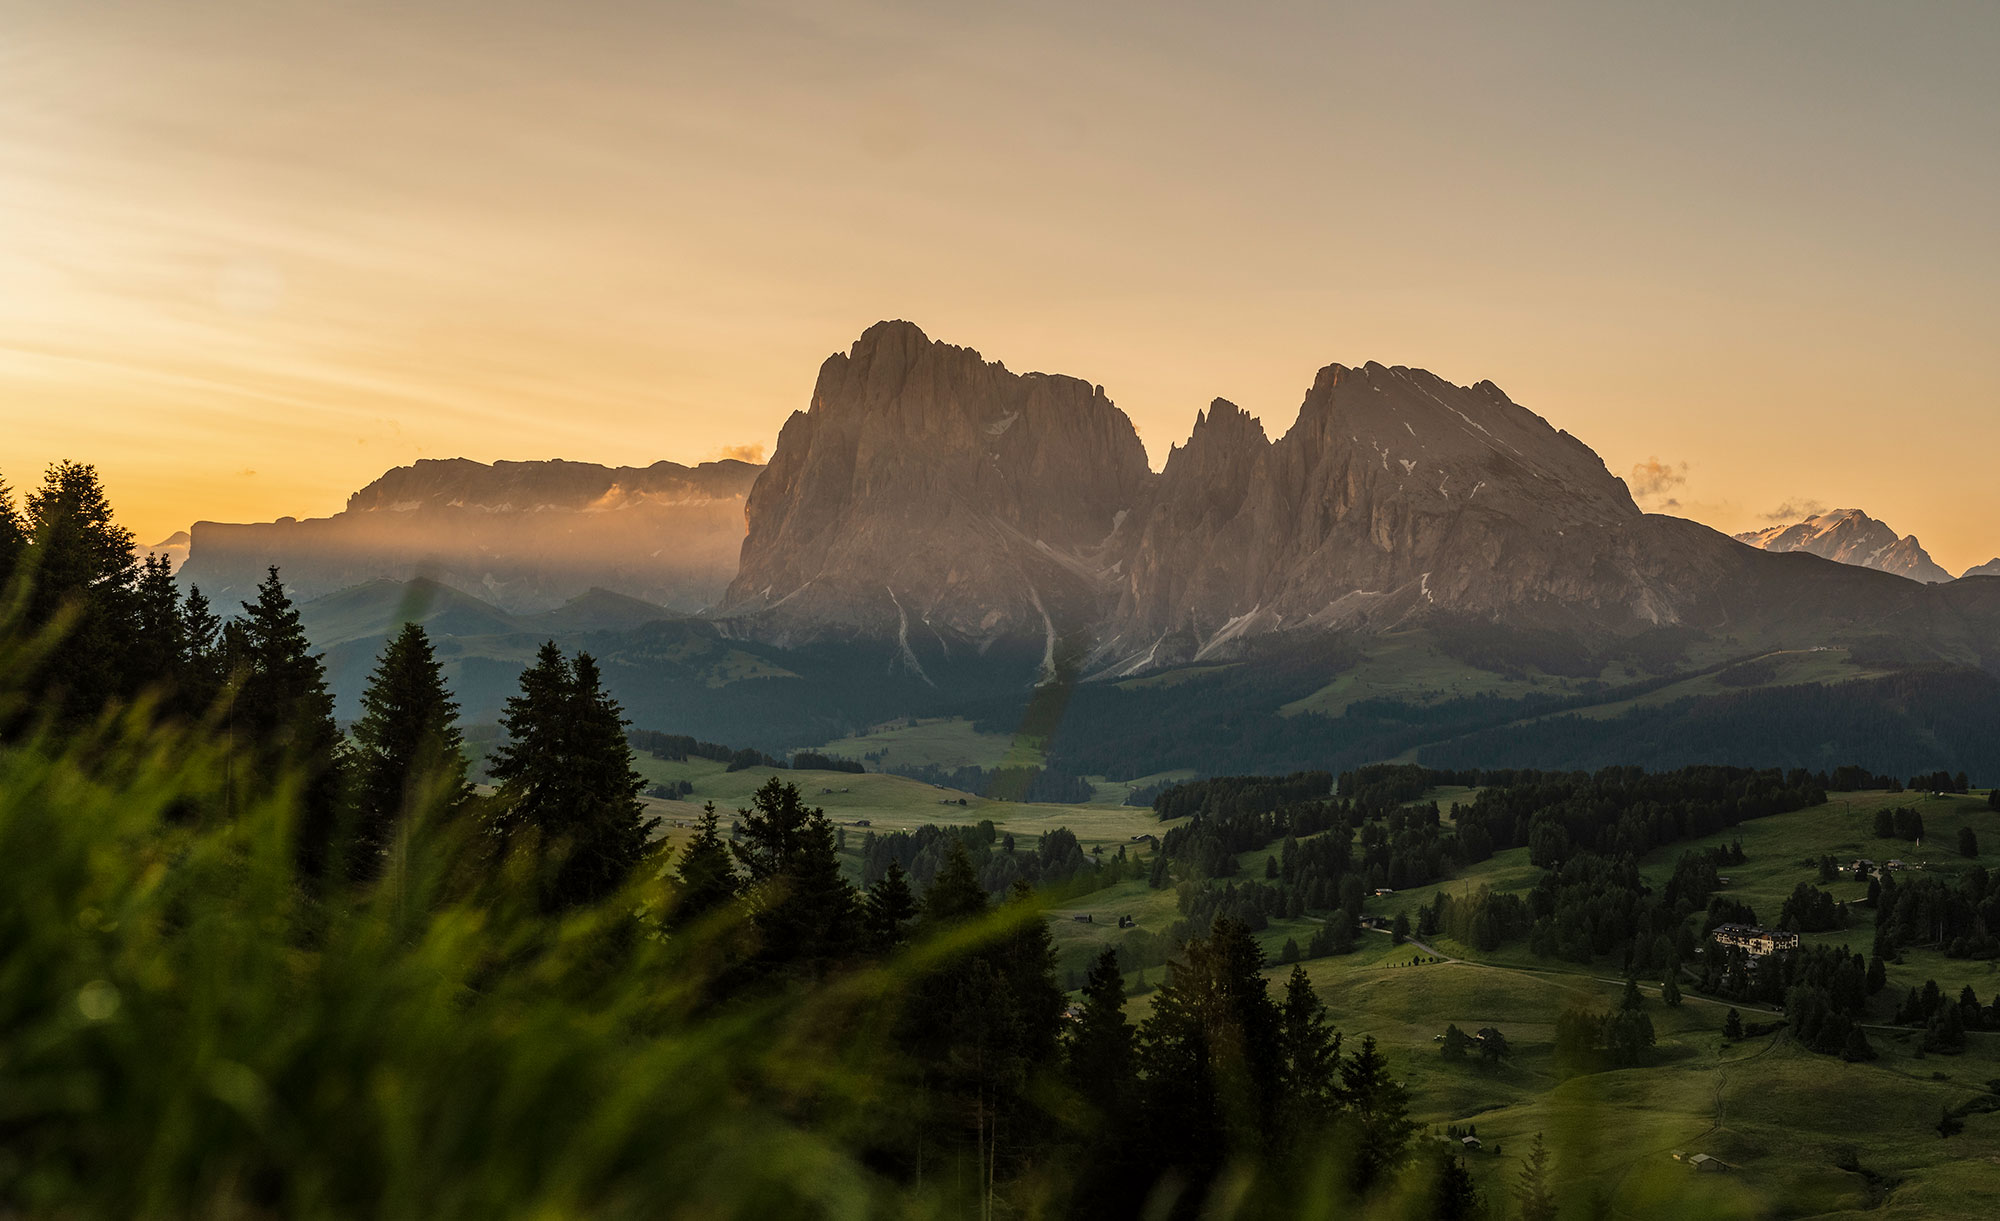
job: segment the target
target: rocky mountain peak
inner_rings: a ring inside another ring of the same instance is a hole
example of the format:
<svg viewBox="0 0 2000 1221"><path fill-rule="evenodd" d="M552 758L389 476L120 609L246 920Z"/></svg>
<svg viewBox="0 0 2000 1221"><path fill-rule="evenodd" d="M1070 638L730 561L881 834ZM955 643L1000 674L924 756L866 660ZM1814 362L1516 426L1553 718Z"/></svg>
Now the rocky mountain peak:
<svg viewBox="0 0 2000 1221"><path fill-rule="evenodd" d="M1770 552L1804 552L1846 564L1888 572L1930 584L1949 582L1953 576L1934 561L1914 535L1900 537L1893 528L1858 509L1839 509L1810 516L1802 521L1736 535L1737 540Z"/></svg>
<svg viewBox="0 0 2000 1221"><path fill-rule="evenodd" d="M1135 656L1148 665L1212 652L1247 634L1305 626L1386 625L1433 612L1536 616L1532 603L1567 599L1593 605L1588 614L1610 619L1657 618L1660 612L1637 580L1607 582L1595 566L1604 536L1643 518L1626 487L1588 447L1512 401L1491 382L1459 387L1425 370L1370 362L1360 366L1330 364L1318 371L1290 430L1268 445L1229 409L1198 418L1194 437L1171 457L1143 523L1120 531L1122 586L1117 633L1099 654L1114 667Z"/></svg>
<svg viewBox="0 0 2000 1221"><path fill-rule="evenodd" d="M761 633L801 639L848 629L907 638L928 631L979 639L1054 632L1058 619L1085 617L1105 592L1092 555L1145 492L1152 476L1135 429L1097 385L1069 376L1014 372L970 349L932 340L912 323L891 320L870 326L848 350L823 362L808 411L794 413L781 432L770 466L751 494L741 568L722 609Z"/></svg>
<svg viewBox="0 0 2000 1221"><path fill-rule="evenodd" d="M1989 576L2000 577L2000 557L1997 557L1985 564L1969 569L1962 575L1966 577Z"/></svg>

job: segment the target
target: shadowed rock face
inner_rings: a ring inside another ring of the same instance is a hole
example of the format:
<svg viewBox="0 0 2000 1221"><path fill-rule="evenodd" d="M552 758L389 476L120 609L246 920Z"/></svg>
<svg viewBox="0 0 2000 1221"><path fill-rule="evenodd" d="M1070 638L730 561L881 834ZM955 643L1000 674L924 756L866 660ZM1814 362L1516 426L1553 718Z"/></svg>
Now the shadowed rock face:
<svg viewBox="0 0 2000 1221"><path fill-rule="evenodd" d="M454 459L422 461L390 471L351 497L345 511L327 518L252 524L196 523L181 580L198 585L222 606L246 596L275 564L295 598L306 600L370 580L426 576L478 594L511 612L537 612L558 606L594 587L690 612L714 603L733 574L744 530L743 503L761 467L731 460L691 467L665 462L638 468L560 461L483 463Z"/></svg>
<svg viewBox="0 0 2000 1221"><path fill-rule="evenodd" d="M1969 577L1978 577L1985 576L2000 577L2000 556L1986 563L1967 570L1962 576Z"/></svg>
<svg viewBox="0 0 2000 1221"><path fill-rule="evenodd" d="M1384 627L1423 613L1446 611L1553 625L1673 621L1675 607L1638 574L1606 560L1642 515L1625 487L1587 446L1516 404L1490 382L1460 388L1422 370L1369 364L1358 368L1330 364L1317 377L1291 430L1273 443L1250 417L1220 399L1196 424L1188 445L1172 452L1144 518L1127 523L1118 540L1124 573L1115 640L1105 652L1153 665L1214 649L1243 634L1298 627Z"/></svg>
<svg viewBox="0 0 2000 1221"><path fill-rule="evenodd" d="M1952 575L1933 560L1914 535L1899 537L1891 527L1858 510L1838 510L1809 517L1804 522L1736 535L1737 540L1766 551L1783 552L1802 551L1842 563L1884 571L1927 583L1941 583L1953 580Z"/></svg>
<svg viewBox="0 0 2000 1221"><path fill-rule="evenodd" d="M1096 620L1108 607L1112 591L1099 552L1120 518L1140 501L1151 478L1143 448L1127 417L1090 383L1057 375L1012 373L973 350L934 342L908 322L883 322L868 329L848 352L823 363L809 410L793 414L782 430L771 463L749 497L741 567L720 609L741 630L784 642L856 634L945 643L952 637L982 642L1013 636L1051 637Z"/></svg>
<svg viewBox="0 0 2000 1221"><path fill-rule="evenodd" d="M1029 636L1089 645L1088 674L1122 674L1228 652L1244 637L1300 629L1379 631L1437 615L1599 636L1673 624L1809 642L1863 625L1921 625L1970 642L1983 609L1925 601L1921 585L1803 555L1764 555L1694 522L1641 513L1626 487L1587 446L1512 401L1489 381L1461 388L1422 370L1372 364L1321 369L1291 429L1274 441L1247 413L1217 399L1155 477L1128 420L1091 384L1067 377L1016 374L900 322L879 324L823 366L810 410L793 415L750 499L741 568L720 609L728 631L784 643L863 637L898 642L911 669L962 644Z"/></svg>

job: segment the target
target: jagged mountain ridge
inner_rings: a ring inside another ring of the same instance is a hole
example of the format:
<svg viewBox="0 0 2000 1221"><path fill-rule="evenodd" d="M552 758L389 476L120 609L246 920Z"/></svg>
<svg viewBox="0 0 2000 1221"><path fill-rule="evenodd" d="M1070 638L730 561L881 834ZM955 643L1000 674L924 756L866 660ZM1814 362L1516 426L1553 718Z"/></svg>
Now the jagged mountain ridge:
<svg viewBox="0 0 2000 1221"><path fill-rule="evenodd" d="M295 597L310 599L367 581L425 576L471 590L510 612L529 613L553 609L594 586L689 613L714 603L733 576L744 531L744 503L761 467L731 459L687 467L667 461L641 468L563 461L478 463L467 459L425 460L393 469L351 496L344 511L327 518L252 524L196 523L181 577L223 602L245 596L275 563Z"/></svg>
<svg viewBox="0 0 2000 1221"><path fill-rule="evenodd" d="M1590 447L1517 404L1490 381L1459 387L1423 370L1374 364L1322 368L1290 429L1273 441L1249 415L1218 399L1154 476L1125 417L1090 382L1007 370L901 322L880 324L823 367L810 411L794 414L749 505L743 566L718 612L727 631L781 643L860 638L897 641L914 668L921 652L1037 634L1087 645L1089 673L1123 675L1214 655L1249 637L1302 630L1383 631L1443 616L1598 637L1674 626L1810 644L1845 633L1922 631L1971 656L2000 655L1982 601L1927 599L1911 580L1800 555L1758 552L1692 521L1643 513Z"/></svg>
<svg viewBox="0 0 2000 1221"><path fill-rule="evenodd" d="M1989 576L2000 577L2000 556L1984 564L1969 569L1962 575L1966 577L1976 577Z"/></svg>
<svg viewBox="0 0 2000 1221"><path fill-rule="evenodd" d="M831 356L820 370L810 407L787 420L769 466L750 493L741 566L718 611L734 630L784 644L855 635L898 640L906 663L921 673L918 652L1013 637L1043 637L1051 654L1058 636L1102 617L1114 594L1099 561L1103 543L1152 482L1144 450L1130 420L1093 384L1065 376L1013 373L971 349L932 341L913 324L897 321L872 325L847 353Z"/></svg>
<svg viewBox="0 0 2000 1221"><path fill-rule="evenodd" d="M1884 571L1933 585L1953 580L1951 573L1936 563L1914 535L1899 536L1891 527L1860 510L1844 509L1813 515L1800 522L1735 535L1737 540L1768 552L1802 551L1841 563Z"/></svg>
<svg viewBox="0 0 2000 1221"><path fill-rule="evenodd" d="M1564 623L1576 618L1657 621L1667 612L1642 582L1608 583L1598 568L1605 536L1642 517L1628 490L1585 445L1515 404L1490 381L1459 388L1423 370L1372 364L1321 369L1291 429L1273 442L1239 409L1219 399L1197 423L1187 446L1171 452L1145 516L1121 530L1122 585L1117 636L1104 644L1107 656L1134 649L1141 665L1207 652L1241 634L1300 627L1345 628L1387 624L1434 610Z"/></svg>

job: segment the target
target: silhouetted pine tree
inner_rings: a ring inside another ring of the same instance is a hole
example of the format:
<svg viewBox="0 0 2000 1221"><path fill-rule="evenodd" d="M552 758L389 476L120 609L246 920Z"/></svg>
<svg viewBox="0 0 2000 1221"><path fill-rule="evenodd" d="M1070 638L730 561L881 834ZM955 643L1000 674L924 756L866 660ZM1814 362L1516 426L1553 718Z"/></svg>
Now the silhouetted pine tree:
<svg viewBox="0 0 2000 1221"><path fill-rule="evenodd" d="M1407 1089L1389 1074L1386 1058L1378 1051L1373 1036L1364 1037L1361 1047L1341 1065L1342 1091L1346 1119L1352 1129L1353 1185L1357 1192L1367 1192L1407 1159L1410 1139L1418 1127L1408 1116Z"/></svg>
<svg viewBox="0 0 2000 1221"><path fill-rule="evenodd" d="M1281 1015L1261 975L1263 956L1245 926L1226 917L1215 922L1209 938L1190 940L1157 992L1151 1014L1142 1025L1140 1061L1145 1080L1145 1109L1163 1170L1175 1170L1188 1181L1191 1199L1202 1199L1220 1168L1232 1155L1253 1156L1261 1152L1271 1136L1282 1064L1280 1041Z"/></svg>
<svg viewBox="0 0 2000 1221"><path fill-rule="evenodd" d="M1281 1014L1280 1046L1282 1062L1283 1126L1292 1142L1307 1140L1333 1120L1340 1106L1341 1033L1331 1027L1326 1010L1303 967L1295 965L1288 979Z"/></svg>
<svg viewBox="0 0 2000 1221"><path fill-rule="evenodd" d="M322 874L335 834L342 777L343 743L333 717L333 698L327 686L322 658L312 653L298 612L285 592L277 568L272 567L254 602L244 603L244 617L232 625L230 652L243 673L228 710L232 735L241 748L233 752L248 765L237 776L259 792L293 777L301 784L298 844L302 866L309 877Z"/></svg>
<svg viewBox="0 0 2000 1221"><path fill-rule="evenodd" d="M917 905L906 874L899 862L892 859L881 877L868 890L863 903L862 919L866 941L871 951L880 954L891 953L907 940L907 925L917 915Z"/></svg>
<svg viewBox="0 0 2000 1221"><path fill-rule="evenodd" d="M12 491L3 478L0 478L0 597L8 593L27 544L27 530L15 504Z"/></svg>
<svg viewBox="0 0 2000 1221"><path fill-rule="evenodd" d="M422 627L411 622L385 647L361 700L362 715L354 727L354 821L349 872L359 880L376 877L394 840L400 820L424 803L446 818L458 811L471 794L461 732L457 725L458 706L443 682L442 668Z"/></svg>
<svg viewBox="0 0 2000 1221"><path fill-rule="evenodd" d="M821 809L804 805L796 786L772 776L753 796L751 808L738 810L742 840L735 847L752 899L752 920L758 939L752 965L762 973L819 978L856 950L859 931L854 890L840 873L833 827Z"/></svg>
<svg viewBox="0 0 2000 1221"><path fill-rule="evenodd" d="M1437 1152L1438 1163L1433 1182L1430 1216L1434 1221L1471 1221L1484 1212L1484 1198L1478 1191L1462 1157L1453 1153L1448 1146Z"/></svg>
<svg viewBox="0 0 2000 1221"><path fill-rule="evenodd" d="M126 664L129 683L137 690L155 689L171 705L177 705L175 693L187 664L189 646L180 595L172 574L170 561L165 556L148 555L142 563L134 598L135 624Z"/></svg>
<svg viewBox="0 0 2000 1221"><path fill-rule="evenodd" d="M1111 1218L1134 1214L1144 1202L1134 1197L1132 1185L1139 1172L1144 1135L1135 1122L1137 1092L1135 1031L1125 1017L1125 991L1115 949L1105 949L1094 962L1085 980L1078 1019L1070 1026L1065 1045L1065 1078L1086 1105L1074 1121L1082 1147L1076 1161L1068 1216Z"/></svg>
<svg viewBox="0 0 2000 1221"><path fill-rule="evenodd" d="M66 615L67 628L43 662L42 685L61 700L60 711L72 721L94 715L109 699L135 691L125 668L135 622L134 590L137 574L132 532L114 523L110 505L93 466L63 461L47 469L42 485L26 498L26 516L32 584L28 604L29 627L43 627Z"/></svg>
<svg viewBox="0 0 2000 1221"><path fill-rule="evenodd" d="M1098 956L1085 979L1079 1017L1070 1030L1066 1048L1068 1077L1074 1089L1107 1122L1115 1122L1125 1113L1135 1081L1134 1056L1134 1031L1124 1014L1125 991L1115 949L1106 949Z"/></svg>
<svg viewBox="0 0 2000 1221"><path fill-rule="evenodd" d="M555 910L595 901L618 889L645 854L648 837L657 820L643 819L642 778L634 769L621 708L602 688L595 660L583 652L569 663L551 640L539 650L536 664L522 674L520 696L510 697L501 720L508 739L489 770L501 783L501 798L489 825L505 847L532 832L540 862L539 885L543 906Z"/></svg>
<svg viewBox="0 0 2000 1221"><path fill-rule="evenodd" d="M671 926L684 927L732 902L740 893L740 883L729 846L719 830L719 819L714 802L706 803L697 824L697 833L682 851L675 869L675 897L669 920Z"/></svg>

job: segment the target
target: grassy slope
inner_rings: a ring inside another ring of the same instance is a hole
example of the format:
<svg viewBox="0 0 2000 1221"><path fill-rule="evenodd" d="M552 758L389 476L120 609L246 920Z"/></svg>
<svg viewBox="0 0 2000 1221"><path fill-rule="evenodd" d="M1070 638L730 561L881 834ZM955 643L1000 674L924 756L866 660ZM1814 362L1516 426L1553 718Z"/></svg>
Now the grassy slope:
<svg viewBox="0 0 2000 1221"><path fill-rule="evenodd" d="M761 768L729 772L723 763L708 760L666 761L640 752L634 763L650 783L687 779L694 787L689 799L676 801L646 799L650 814L661 817L670 843L683 839L706 801L714 801L726 824L738 809L748 806L755 790L774 776L797 785L808 803L823 808L836 824L848 827L849 848L857 848L864 831L852 825L865 819L875 832L914 830L926 824L969 825L986 820L1024 840L1063 826L1071 830L1087 851L1102 844L1107 856L1131 844L1131 836L1156 831L1159 826L1150 809L1111 804L1065 805L995 801L895 775Z"/></svg>
<svg viewBox="0 0 2000 1221"><path fill-rule="evenodd" d="M1801 1050L1782 1032L1729 1046L1719 1036L1727 1006L1690 996L1679 1009L1668 1009L1647 989L1660 1048L1650 1067L1559 1079L1550 1066L1554 1016L1574 1003L1613 1008L1621 991L1614 966L1586 967L1534 958L1521 944L1485 956L1440 940L1439 952L1469 961L1408 965L1416 950L1368 932L1355 955L1307 962L1308 973L1351 1040L1372 1033L1408 1082L1425 1125L1474 1122L1487 1147L1466 1162L1490 1198L1505 1194L1535 1133L1547 1135L1570 1200L1601 1190L1622 1216L1749 1217L1911 1217L1986 1217L2000 1165L2000 1115L1969 1115L1962 1134L1942 1142L1933 1127L1942 1108L1965 1102L2000 1074L2000 1033L1972 1033L1965 1056L1915 1058L1916 1040L1875 1031L1880 1061L1856 1066ZM1732 890L1771 921L1797 881L1815 879L1818 854L1923 860L1942 872L1967 866L1954 852L1957 825L1971 822L1991 868L2000 853L2000 818L1977 800L1852 793L1819 808L1744 824L1716 841L1741 838L1749 861L1731 870ZM1992 964L1948 961L1934 951L1916 951L1889 968L1889 985L1873 1005L1890 1010L1904 989L1934 977L1953 992L1969 981L1987 999L2000 982ZM1469 1030L1492 1024L1506 1033L1517 1055L1500 1068L1445 1063L1432 1040L1449 1022ZM1140 926L1162 930L1176 918L1173 895L1130 883L1092 898L1087 908L1136 915ZM1524 890L1538 878L1524 851L1512 849L1442 886ZM1875 807L1916 801L1930 832L1923 851L1869 834ZM1107 924L1080 925L1059 917L1054 927L1067 964L1118 936ZM1431 885L1368 901L1372 914L1411 913L1438 888ZM1670 1156L1674 1150L1718 1156L1737 1168L1733 1174L1701 1176ZM1864 908L1849 931L1820 937L1866 950L1873 918ZM1648 856L1647 876L1661 880L1684 844ZM1268 950L1305 932L1275 924L1261 938ZM1881 1185L1835 1165L1850 1150ZM1265 851L1242 857L1245 874L1260 879ZM1833 891L1851 899L1863 888L1843 883ZM1273 990L1290 970L1270 969Z"/></svg>

